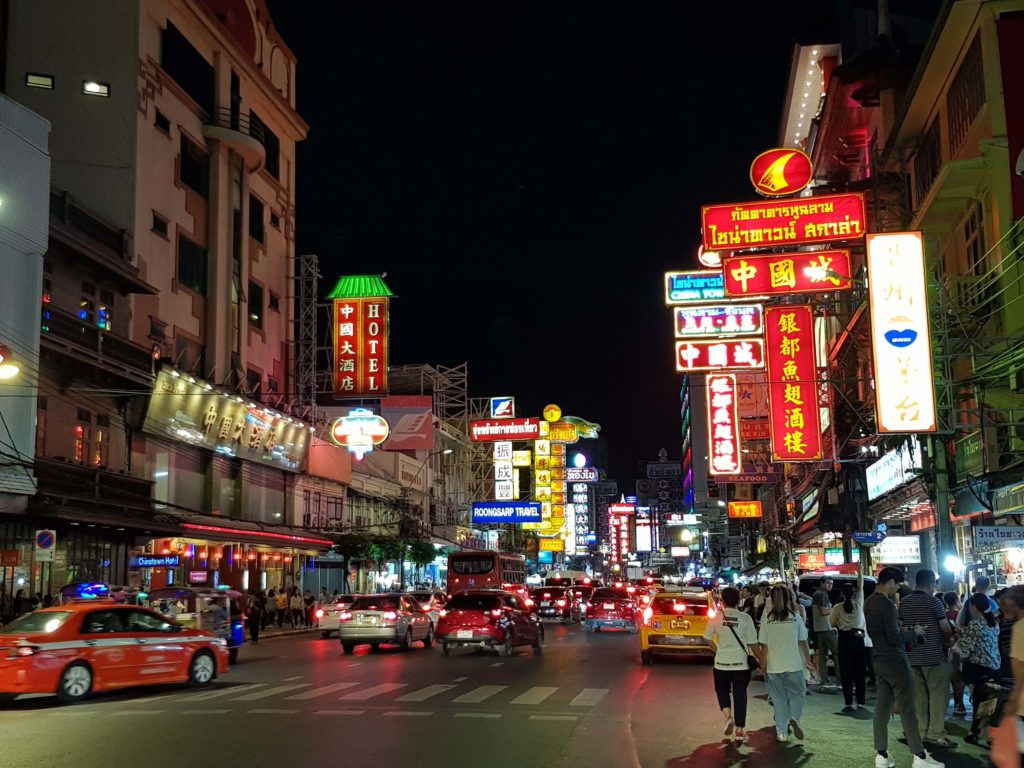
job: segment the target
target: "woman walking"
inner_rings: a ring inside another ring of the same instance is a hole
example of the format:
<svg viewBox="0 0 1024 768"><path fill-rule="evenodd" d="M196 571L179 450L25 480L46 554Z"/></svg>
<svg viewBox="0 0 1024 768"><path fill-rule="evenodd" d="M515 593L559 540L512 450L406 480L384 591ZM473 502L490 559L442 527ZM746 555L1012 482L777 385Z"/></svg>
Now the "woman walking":
<svg viewBox="0 0 1024 768"><path fill-rule="evenodd" d="M726 587L721 594L724 609L722 613L710 619L704 637L712 642L715 648L713 676L715 689L719 705L725 720L724 736L733 736L737 742L746 742L747 689L752 675L748 660L758 640L752 617L739 609L740 593L735 587Z"/></svg>
<svg viewBox="0 0 1024 768"><path fill-rule="evenodd" d="M982 593L975 593L968 601L969 620L966 626L961 627L957 643L963 662L963 678L965 684L972 685L971 696L973 715L970 729L963 739L968 743L977 744L981 722L978 713L979 704L991 696L991 689L985 684L998 676L1001 660L999 650L999 624L992 611L988 596Z"/></svg>
<svg viewBox="0 0 1024 768"><path fill-rule="evenodd" d="M302 595L300 593L298 588L293 586L290 591L289 605L291 616L291 623L293 628L298 628L304 626L304 617L305 609Z"/></svg>
<svg viewBox="0 0 1024 768"><path fill-rule="evenodd" d="M771 589L768 605L763 615L755 652L762 667L773 706L778 742L788 741L790 731L799 741L805 737L800 723L806 694L805 671L810 667L806 624L800 617L792 591L786 585L778 584Z"/></svg>
<svg viewBox="0 0 1024 768"><path fill-rule="evenodd" d="M859 566L856 586L845 584L842 589L843 602L833 607L830 619L831 626L838 630L838 649L839 675L842 687L846 709L852 709L856 697L856 709L863 710L866 704L866 686L867 664L865 645L866 626L863 611L863 569Z"/></svg>
<svg viewBox="0 0 1024 768"><path fill-rule="evenodd" d="M260 594L258 590L252 589L247 597L246 612L246 621L249 631L251 641L255 644L259 642L259 636L263 621L263 606Z"/></svg>

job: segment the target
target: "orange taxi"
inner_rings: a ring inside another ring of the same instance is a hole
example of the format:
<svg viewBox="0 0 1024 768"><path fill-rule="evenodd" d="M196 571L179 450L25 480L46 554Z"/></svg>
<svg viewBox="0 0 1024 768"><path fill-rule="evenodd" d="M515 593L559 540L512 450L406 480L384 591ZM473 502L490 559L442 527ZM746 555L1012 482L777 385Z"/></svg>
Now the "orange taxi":
<svg viewBox="0 0 1024 768"><path fill-rule="evenodd" d="M93 692L115 690L137 685L188 682L198 686L206 685L229 668L229 652L226 641L207 632L181 626L160 613L142 607L117 604L112 601L87 601L43 609L27 614L0 628L0 699L10 699L21 693L54 693L64 702L77 702Z"/></svg>

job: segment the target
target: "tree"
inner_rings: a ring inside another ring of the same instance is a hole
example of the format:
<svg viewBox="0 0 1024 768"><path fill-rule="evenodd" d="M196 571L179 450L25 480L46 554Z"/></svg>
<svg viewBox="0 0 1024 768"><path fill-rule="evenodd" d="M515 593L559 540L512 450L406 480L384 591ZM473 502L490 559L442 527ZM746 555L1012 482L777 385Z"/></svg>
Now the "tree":
<svg viewBox="0 0 1024 768"><path fill-rule="evenodd" d="M421 569L434 561L437 553L433 544L430 540L424 539L417 539L410 542L407 549L407 558L417 569Z"/></svg>
<svg viewBox="0 0 1024 768"><path fill-rule="evenodd" d="M332 547L332 551L341 556L345 575L343 586L346 592L348 591L348 569L351 561L365 559L371 555L371 540L366 536L359 533L348 533L342 535L341 540Z"/></svg>

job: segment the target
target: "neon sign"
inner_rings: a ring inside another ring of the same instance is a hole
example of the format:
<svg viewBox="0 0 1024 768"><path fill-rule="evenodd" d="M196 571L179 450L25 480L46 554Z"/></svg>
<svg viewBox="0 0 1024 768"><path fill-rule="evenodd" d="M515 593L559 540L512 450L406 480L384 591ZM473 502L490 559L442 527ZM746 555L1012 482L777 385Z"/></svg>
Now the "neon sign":
<svg viewBox="0 0 1024 768"><path fill-rule="evenodd" d="M389 426L386 420L382 417L365 408L357 408L349 411L348 415L336 419L332 424L329 431L329 435L332 441L353 453L355 458L361 461L366 453L370 452L386 440L390 432Z"/></svg>

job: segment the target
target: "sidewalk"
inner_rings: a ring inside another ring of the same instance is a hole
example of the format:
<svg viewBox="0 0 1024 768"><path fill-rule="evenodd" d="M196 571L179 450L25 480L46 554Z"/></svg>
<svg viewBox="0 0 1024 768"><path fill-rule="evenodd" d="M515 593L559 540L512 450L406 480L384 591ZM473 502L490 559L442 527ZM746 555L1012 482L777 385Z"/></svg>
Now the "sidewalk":
<svg viewBox="0 0 1024 768"><path fill-rule="evenodd" d="M315 627L306 628L306 627L293 628L290 626L281 627L269 626L265 629L260 631L260 640L294 636L299 636L320 631ZM247 634L246 641L250 640Z"/></svg>

